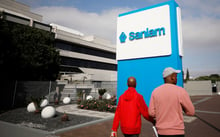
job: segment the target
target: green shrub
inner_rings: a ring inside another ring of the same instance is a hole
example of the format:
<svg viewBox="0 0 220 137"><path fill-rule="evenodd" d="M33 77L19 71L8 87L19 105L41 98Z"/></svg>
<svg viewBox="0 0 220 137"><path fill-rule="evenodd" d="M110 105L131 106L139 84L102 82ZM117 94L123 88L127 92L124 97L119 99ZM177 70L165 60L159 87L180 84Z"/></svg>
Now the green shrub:
<svg viewBox="0 0 220 137"><path fill-rule="evenodd" d="M109 100L106 99L100 100L95 99L91 100L87 100L81 101L81 102L78 107L82 109L94 110L99 111L111 112L115 112L116 108L115 106L116 104L116 97L114 96Z"/></svg>

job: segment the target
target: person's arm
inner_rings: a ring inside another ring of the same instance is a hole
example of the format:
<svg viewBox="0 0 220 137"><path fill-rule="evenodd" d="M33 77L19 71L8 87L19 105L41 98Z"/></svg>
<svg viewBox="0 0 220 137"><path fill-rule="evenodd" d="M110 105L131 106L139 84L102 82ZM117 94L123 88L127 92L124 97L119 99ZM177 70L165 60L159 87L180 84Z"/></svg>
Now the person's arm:
<svg viewBox="0 0 220 137"><path fill-rule="evenodd" d="M120 119L119 115L120 107L120 99L119 97L119 102L117 106L114 118L112 127L112 131L117 132L117 131L119 124Z"/></svg>
<svg viewBox="0 0 220 137"><path fill-rule="evenodd" d="M154 117L149 116L148 110L148 106L146 104L142 95L140 95L139 98L140 108L139 106L141 113L145 119L153 123L154 125L155 122L153 118Z"/></svg>
<svg viewBox="0 0 220 137"><path fill-rule="evenodd" d="M195 114L195 110L191 100L187 92L184 90L182 93L180 99L181 97L181 103L183 110L184 111L186 115L191 116L193 116Z"/></svg>
<svg viewBox="0 0 220 137"><path fill-rule="evenodd" d="M156 112L155 107L153 93L151 96L149 107L149 114L150 116L155 118L156 116Z"/></svg>

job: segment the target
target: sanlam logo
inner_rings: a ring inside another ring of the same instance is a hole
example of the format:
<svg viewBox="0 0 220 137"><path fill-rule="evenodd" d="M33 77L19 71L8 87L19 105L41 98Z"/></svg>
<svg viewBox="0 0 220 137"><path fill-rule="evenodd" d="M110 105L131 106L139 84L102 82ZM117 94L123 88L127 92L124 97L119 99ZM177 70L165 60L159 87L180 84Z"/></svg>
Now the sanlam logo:
<svg viewBox="0 0 220 137"><path fill-rule="evenodd" d="M123 32L122 32L119 38L121 43L125 43L125 42L127 38L126 34Z"/></svg>
<svg viewBox="0 0 220 137"><path fill-rule="evenodd" d="M142 31L136 32L130 32L128 36L129 36L129 40L132 41L141 39L155 37L160 36L164 36L165 34L165 28L163 27L154 29L145 28L147 29ZM120 43L125 43L127 38L127 35L123 32L122 32L119 37Z"/></svg>

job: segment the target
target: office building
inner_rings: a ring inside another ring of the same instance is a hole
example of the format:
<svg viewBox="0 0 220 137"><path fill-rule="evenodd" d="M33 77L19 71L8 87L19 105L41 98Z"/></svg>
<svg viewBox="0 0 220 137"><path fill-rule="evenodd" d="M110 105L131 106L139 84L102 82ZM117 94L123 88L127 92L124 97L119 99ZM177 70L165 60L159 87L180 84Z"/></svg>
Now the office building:
<svg viewBox="0 0 220 137"><path fill-rule="evenodd" d="M104 39L94 36L86 36L81 32L56 24L52 23L50 24L46 24L42 22L42 15L37 14L30 11L30 7L24 4L17 2L13 0L0 0L0 10L1 14L0 15L3 19L17 23L41 29L48 31L51 31L55 33L55 46L60 53L61 59L61 64L60 68L61 80L68 80L68 82L81 81L99 82L106 81L117 81L117 72L116 51L115 46L108 41Z"/></svg>

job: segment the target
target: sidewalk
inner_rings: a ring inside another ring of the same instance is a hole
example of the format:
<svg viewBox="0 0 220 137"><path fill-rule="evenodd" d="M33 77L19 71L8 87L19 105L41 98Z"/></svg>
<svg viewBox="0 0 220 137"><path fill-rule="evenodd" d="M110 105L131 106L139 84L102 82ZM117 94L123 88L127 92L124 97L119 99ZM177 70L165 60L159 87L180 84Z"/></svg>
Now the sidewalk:
<svg viewBox="0 0 220 137"><path fill-rule="evenodd" d="M112 118L114 117L114 113L107 112L103 112L88 110L81 109L77 108L77 105L75 104L70 104L72 105L68 105L57 107L56 110L57 111L62 113L65 112L69 114L73 114L77 115L88 116L92 117L105 118L105 119L108 118Z"/></svg>
<svg viewBox="0 0 220 137"><path fill-rule="evenodd" d="M216 95L212 95L214 96L192 96L191 98L196 110L196 116L192 117L190 117L184 116L185 128L185 136L188 137L219 137L220 135L220 130L219 132L220 126L220 96ZM107 118L93 124L86 124L77 128L71 129L67 131L58 133L55 135L62 137L106 137L110 136L111 128L113 119L113 115L111 114L99 113L87 111L88 113L87 114L91 116L102 116L106 118ZM152 124L146 121L147 120L142 120L142 132L139 137L155 137L155 136L152 129ZM65 109L66 113L72 113L77 114L75 113L86 115L86 113L81 110L76 110L76 108L67 105ZM122 133L121 132L119 128L118 133L118 137L123 137ZM57 112L58 110L62 108L57 108Z"/></svg>

